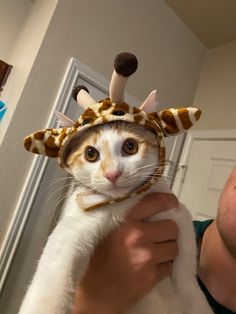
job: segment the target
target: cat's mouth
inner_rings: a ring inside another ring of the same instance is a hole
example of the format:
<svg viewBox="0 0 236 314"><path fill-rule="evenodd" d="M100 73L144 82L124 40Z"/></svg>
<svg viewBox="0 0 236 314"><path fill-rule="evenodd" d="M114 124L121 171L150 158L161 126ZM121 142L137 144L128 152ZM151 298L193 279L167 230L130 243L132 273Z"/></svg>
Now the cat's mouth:
<svg viewBox="0 0 236 314"><path fill-rule="evenodd" d="M142 187L145 183L151 179L152 175L149 175L149 176L137 185L137 180L132 180L127 183L127 180L118 181L113 183L111 182L103 182L101 185L101 182L94 182L93 191L97 191L96 192L110 197L114 199L124 197L132 193L132 192L137 190L137 189Z"/></svg>
<svg viewBox="0 0 236 314"><path fill-rule="evenodd" d="M97 191L98 192L111 197L115 199L116 198L118 198L123 197L128 195L133 191L134 191L143 185L149 178L148 178L141 183L142 184L136 185L131 183L127 184L127 182L121 182L106 184L106 186L101 187L101 185Z"/></svg>

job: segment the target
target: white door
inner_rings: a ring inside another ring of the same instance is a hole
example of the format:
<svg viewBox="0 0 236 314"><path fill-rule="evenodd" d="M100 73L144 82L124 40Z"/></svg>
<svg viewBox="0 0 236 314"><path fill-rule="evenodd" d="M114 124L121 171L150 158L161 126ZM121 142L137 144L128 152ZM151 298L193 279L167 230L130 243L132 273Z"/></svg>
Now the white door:
<svg viewBox="0 0 236 314"><path fill-rule="evenodd" d="M43 247L48 236L55 225L58 214L68 191L71 186L71 180L67 173L59 167L57 160L38 156L35 160L30 171L16 209L16 214L12 222L6 239L5 244L0 252L0 313L9 314L16 314L26 289L34 272ZM94 99L98 101L107 97L108 93L109 81L85 65L72 58L65 74L58 96L56 100L49 119L48 127L54 127L56 123L55 118L55 111L59 111L65 113L69 117L76 120L82 112L81 109L73 99L71 90L77 85L85 85ZM126 93L126 101L136 105L142 103Z"/></svg>
<svg viewBox="0 0 236 314"><path fill-rule="evenodd" d="M215 217L217 212L219 197L226 181L233 168L236 164L236 130L220 130L216 131L197 131L189 132L184 146L175 180L172 188L174 192L179 198L190 210L194 219L202 220Z"/></svg>

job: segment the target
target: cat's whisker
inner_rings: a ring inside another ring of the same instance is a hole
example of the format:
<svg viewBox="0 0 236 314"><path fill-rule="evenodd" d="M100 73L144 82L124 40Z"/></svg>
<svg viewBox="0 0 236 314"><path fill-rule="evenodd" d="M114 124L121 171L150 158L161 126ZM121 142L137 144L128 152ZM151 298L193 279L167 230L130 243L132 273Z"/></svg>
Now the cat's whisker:
<svg viewBox="0 0 236 314"><path fill-rule="evenodd" d="M143 165L145 166L140 166L136 168L137 170L145 168L151 167L155 168L153 167L159 167L157 166L163 165L163 162L158 161L156 162L151 164ZM167 162L164 162L164 165L168 165L169 163L169 161L165 161Z"/></svg>
<svg viewBox="0 0 236 314"><path fill-rule="evenodd" d="M41 193L42 193L42 195L51 187L54 185L58 184L59 183L64 183L61 181L70 180L72 184L72 181L73 183L74 177L72 176L70 177L66 177L55 180L55 182L52 182L45 187Z"/></svg>
<svg viewBox="0 0 236 314"><path fill-rule="evenodd" d="M65 200L67 197L71 196L73 192L74 192L79 188L77 187L76 187L72 189L69 189L65 192L60 195L55 201L55 204L51 210L49 210L49 214L53 212L53 216L54 216L57 209L61 202Z"/></svg>
<svg viewBox="0 0 236 314"><path fill-rule="evenodd" d="M66 185L64 185L62 186L57 189L51 193L50 197L48 198L47 203L49 204L50 202L57 193L64 189L67 189L67 193L70 189L69 188L73 185L70 183ZM74 187L77 189L78 187L79 186Z"/></svg>
<svg viewBox="0 0 236 314"><path fill-rule="evenodd" d="M64 180L74 179L74 177L72 176L67 176L63 177L59 177L47 180L39 185L42 186L47 186L45 187L55 184Z"/></svg>
<svg viewBox="0 0 236 314"><path fill-rule="evenodd" d="M61 177L57 177L50 179L46 180L45 183L48 183L59 180L69 179L71 179L69 178L74 179L74 176L70 175L68 175Z"/></svg>
<svg viewBox="0 0 236 314"><path fill-rule="evenodd" d="M57 212L58 207L63 200L68 196L69 196L68 190L67 192L63 193L59 198L55 200L55 205L48 211L48 215L51 215L52 213L53 217L57 216L57 219L59 215L55 215L56 210Z"/></svg>

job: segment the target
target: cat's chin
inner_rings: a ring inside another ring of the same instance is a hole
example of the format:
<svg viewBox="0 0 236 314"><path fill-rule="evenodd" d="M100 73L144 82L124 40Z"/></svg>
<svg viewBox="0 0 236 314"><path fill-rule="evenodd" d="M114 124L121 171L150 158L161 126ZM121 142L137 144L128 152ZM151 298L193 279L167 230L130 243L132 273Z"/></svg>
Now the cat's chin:
<svg viewBox="0 0 236 314"><path fill-rule="evenodd" d="M99 191L97 192L99 192L113 198L118 198L123 197L131 192L130 189L131 188L124 187L120 187L115 186L111 187L107 187L106 189Z"/></svg>

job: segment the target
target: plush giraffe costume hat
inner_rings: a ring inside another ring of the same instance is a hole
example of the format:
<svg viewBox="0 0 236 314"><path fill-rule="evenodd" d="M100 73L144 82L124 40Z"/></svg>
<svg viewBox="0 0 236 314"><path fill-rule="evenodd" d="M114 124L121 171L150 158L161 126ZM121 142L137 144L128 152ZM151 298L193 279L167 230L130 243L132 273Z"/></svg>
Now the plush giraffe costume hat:
<svg viewBox="0 0 236 314"><path fill-rule="evenodd" d="M88 210L123 200L148 190L156 181L161 175L164 169L165 153L165 149L163 137L176 135L185 131L191 127L200 117L201 113L199 109L191 107L185 108L177 108L165 109L156 113L156 91L153 91L139 108L130 105L124 102L124 94L125 86L129 76L136 71L138 64L137 58L132 53L122 53L116 56L114 64L114 69L111 80L109 90L109 97L97 103L89 94L87 89L83 86L74 87L73 95L74 99L85 109L84 113L75 121L59 113L59 119L64 126L57 128L40 130L31 134L24 139L24 146L28 151L50 157L58 157L59 162L62 167L68 170L66 159L71 150L72 144L83 133L94 126L108 123L116 121L124 121L141 125L155 133L159 149L159 154L158 159L159 163L158 167L150 178L134 189L130 194L118 199L112 199L102 198L102 201L88 206L83 206L83 210Z"/></svg>

